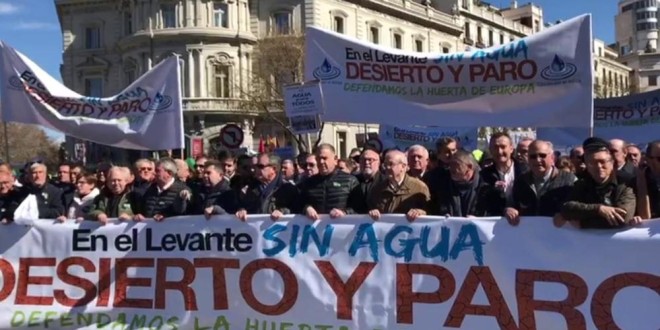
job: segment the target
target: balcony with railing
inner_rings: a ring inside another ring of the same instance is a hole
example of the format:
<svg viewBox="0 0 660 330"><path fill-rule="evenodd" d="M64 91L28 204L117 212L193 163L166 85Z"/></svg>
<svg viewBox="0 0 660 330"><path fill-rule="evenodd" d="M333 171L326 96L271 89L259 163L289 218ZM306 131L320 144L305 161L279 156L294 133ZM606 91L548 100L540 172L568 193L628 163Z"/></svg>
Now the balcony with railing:
<svg viewBox="0 0 660 330"><path fill-rule="evenodd" d="M183 110L190 112L208 112L232 114L254 115L258 114L258 109L250 109L248 102L246 100L234 98L183 98Z"/></svg>
<svg viewBox="0 0 660 330"><path fill-rule="evenodd" d="M514 31L524 35L530 35L534 33L533 29L514 21L508 19L502 16L500 12L481 6L483 7L474 7L470 10L464 9L466 8L461 8L461 11L465 14L473 16L497 25L512 31Z"/></svg>
<svg viewBox="0 0 660 330"><path fill-rule="evenodd" d="M384 11L391 14L394 16L401 16L403 15L425 21L432 24L439 25L456 32L460 32L462 28L458 17L436 9L432 7L411 1L397 0L347 0L364 7L377 9L382 12Z"/></svg>

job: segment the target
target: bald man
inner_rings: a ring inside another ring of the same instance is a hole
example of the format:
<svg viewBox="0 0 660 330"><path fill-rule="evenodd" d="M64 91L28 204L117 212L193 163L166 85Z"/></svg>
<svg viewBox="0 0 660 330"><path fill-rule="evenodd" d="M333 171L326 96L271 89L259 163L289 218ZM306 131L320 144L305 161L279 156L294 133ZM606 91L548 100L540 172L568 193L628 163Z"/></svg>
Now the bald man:
<svg viewBox="0 0 660 330"><path fill-rule="evenodd" d="M635 166L631 162L627 161L627 155L626 142L620 139L613 139L609 141L609 149L614 161L614 168L616 175L618 181L626 184L631 185L635 184Z"/></svg>
<svg viewBox="0 0 660 330"><path fill-rule="evenodd" d="M418 179L406 173L408 160L406 154L398 150L391 150L386 154L384 164L387 179L376 183L371 194L368 198L367 205L369 209L369 214L374 220L378 220L381 214L391 213L392 214L406 214L408 221L414 221L417 217L422 216L427 214L425 210L430 199L429 191L425 183Z"/></svg>

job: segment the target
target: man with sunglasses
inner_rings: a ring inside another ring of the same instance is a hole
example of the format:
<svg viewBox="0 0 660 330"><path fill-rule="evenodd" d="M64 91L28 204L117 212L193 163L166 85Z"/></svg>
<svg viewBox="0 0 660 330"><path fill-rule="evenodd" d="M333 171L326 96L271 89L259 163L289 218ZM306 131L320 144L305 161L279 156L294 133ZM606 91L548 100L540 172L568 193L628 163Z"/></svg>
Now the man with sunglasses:
<svg viewBox="0 0 660 330"><path fill-rule="evenodd" d="M295 186L284 182L278 179L281 161L279 157L274 154L263 153L258 156L258 161L256 165L255 174L256 180L249 184L245 190L240 192L239 199L240 208L236 213L237 218L242 221L246 220L248 214L270 214L272 220L278 220L284 215L295 213L298 209L297 205L298 199L298 191Z"/></svg>
<svg viewBox="0 0 660 330"><path fill-rule="evenodd" d="M561 219L555 221L556 225L560 225L567 221L580 228L590 229L622 227L631 224L636 210L636 198L632 189L628 184L619 181L614 164L614 157L610 149L611 145L605 140L592 136L584 141L583 146L585 153L585 161L587 168L588 176L576 182L567 200L561 208Z"/></svg>
<svg viewBox="0 0 660 330"><path fill-rule="evenodd" d="M586 166L584 162L584 150L582 146L578 146L572 149L571 149L569 157L572 164L575 169L575 174L578 179L581 179L588 175L586 171Z"/></svg>
<svg viewBox="0 0 660 330"><path fill-rule="evenodd" d="M136 161L135 164L135 169L137 173L136 177L133 183L133 191L138 197L142 197L154 181L155 177L155 163L151 160L142 158Z"/></svg>
<svg viewBox="0 0 660 330"><path fill-rule="evenodd" d="M515 226L519 224L521 216L544 216L553 217L559 213L566 198L569 194L576 179L572 173L558 170L555 166L555 156L552 145L549 141L535 140L528 147L527 160L529 167L529 171L515 178L513 189L513 206L505 208L505 216L509 223Z"/></svg>

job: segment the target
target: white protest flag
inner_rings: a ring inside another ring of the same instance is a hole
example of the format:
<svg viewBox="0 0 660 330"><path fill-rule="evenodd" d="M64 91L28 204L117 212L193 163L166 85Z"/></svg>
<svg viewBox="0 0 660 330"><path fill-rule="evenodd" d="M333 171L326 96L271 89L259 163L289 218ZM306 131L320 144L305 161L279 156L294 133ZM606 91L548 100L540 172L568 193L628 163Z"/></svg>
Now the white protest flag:
<svg viewBox="0 0 660 330"><path fill-rule="evenodd" d="M184 144L179 64L178 57L173 56L165 60L146 73L117 95L105 98L89 97L74 92L52 77L24 55L4 43L0 42L1 76L0 89L2 115L3 121L36 124L59 131L67 135L101 144L130 149L153 150L182 148Z"/></svg>
<svg viewBox="0 0 660 330"><path fill-rule="evenodd" d="M394 124L401 126L418 125L453 127L502 126L590 127L592 122L592 47L590 15L583 15L524 38L505 44L463 53L446 54L409 52L377 45L316 27L308 27L306 35L305 80L322 80L326 109L323 120L330 121Z"/></svg>

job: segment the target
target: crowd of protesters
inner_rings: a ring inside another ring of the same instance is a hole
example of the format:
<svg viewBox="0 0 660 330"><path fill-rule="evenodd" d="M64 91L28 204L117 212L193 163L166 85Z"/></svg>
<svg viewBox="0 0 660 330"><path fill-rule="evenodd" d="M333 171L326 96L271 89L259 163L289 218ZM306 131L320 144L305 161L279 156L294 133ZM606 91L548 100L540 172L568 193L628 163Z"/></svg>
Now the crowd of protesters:
<svg viewBox="0 0 660 330"><path fill-rule="evenodd" d="M3 223L11 222L17 207L26 196L35 195L40 218L47 219L107 222L111 218L138 221L153 219L157 221L180 215L203 215L210 220L215 215L230 214L243 221L253 214L269 214L274 221L288 214L302 214L313 220L325 213L336 219L349 214L367 214L376 221L384 214L405 214L410 222L423 215L464 217L502 216L512 225L518 225L522 216L544 216L553 218L557 227L569 223L580 228L614 228L635 225L647 219L660 217L660 141L651 142L644 151L619 139L608 141L594 137L586 139L582 146L572 149L569 156L561 156L548 141L524 139L515 147L507 133L496 133L491 137L487 151L479 157L462 149L457 141L449 137L441 138L431 152L419 144L404 151L390 150L380 153L374 149L352 150L348 159L338 159L334 147L329 144L320 144L313 154L301 154L295 159L282 159L266 152L254 157L223 152L213 157L198 157L193 164L178 159L138 160L133 168L105 165L88 174L80 165L60 164L55 180L49 180L46 166L39 162L27 164L24 177L15 178L9 164L0 164L0 216Z"/></svg>

